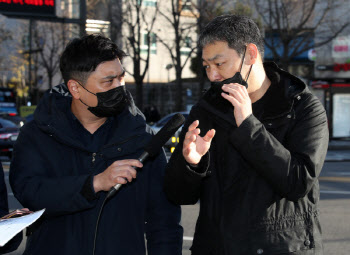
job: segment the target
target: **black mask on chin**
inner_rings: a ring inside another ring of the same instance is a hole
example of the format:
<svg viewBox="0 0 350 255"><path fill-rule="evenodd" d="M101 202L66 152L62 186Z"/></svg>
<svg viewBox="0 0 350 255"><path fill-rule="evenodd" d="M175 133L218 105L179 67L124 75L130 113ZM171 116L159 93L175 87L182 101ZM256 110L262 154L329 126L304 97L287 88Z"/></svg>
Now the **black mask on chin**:
<svg viewBox="0 0 350 255"><path fill-rule="evenodd" d="M219 82L211 82L211 86L210 88L204 96L204 99L213 106L219 110L223 112L233 111L233 107L231 103L227 100L221 96L221 93L227 93L222 90L222 86L226 84L235 83L241 84L247 88L248 88L248 84L247 81L249 77L252 67L253 66L251 66L246 79L245 81L241 75L241 71L243 64L244 59L246 50L246 47L242 58L241 66L239 72L236 72L234 76L232 77Z"/></svg>
<svg viewBox="0 0 350 255"><path fill-rule="evenodd" d="M115 116L121 113L129 103L129 99L126 90L125 86L119 86L104 92L92 93L79 83L85 90L92 94L96 96L98 100L97 106L93 107L86 105L80 98L80 100L84 105L88 106L88 110L96 116L99 117L110 117Z"/></svg>

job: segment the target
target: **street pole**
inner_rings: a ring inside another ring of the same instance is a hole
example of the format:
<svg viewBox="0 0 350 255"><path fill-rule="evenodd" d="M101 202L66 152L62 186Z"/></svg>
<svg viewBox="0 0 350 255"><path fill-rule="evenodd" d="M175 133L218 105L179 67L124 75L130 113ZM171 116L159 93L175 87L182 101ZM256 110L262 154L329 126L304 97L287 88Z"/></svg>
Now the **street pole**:
<svg viewBox="0 0 350 255"><path fill-rule="evenodd" d="M86 35L86 0L80 0L80 35L81 37L85 35Z"/></svg>
<svg viewBox="0 0 350 255"><path fill-rule="evenodd" d="M31 95L31 90L32 74L31 75L32 68L31 64L32 60L31 56L32 54L32 26L33 20L31 19L29 19L29 53L28 58L29 64L28 62L29 68L28 74L29 78L29 86L28 95L30 101L31 99L30 100Z"/></svg>

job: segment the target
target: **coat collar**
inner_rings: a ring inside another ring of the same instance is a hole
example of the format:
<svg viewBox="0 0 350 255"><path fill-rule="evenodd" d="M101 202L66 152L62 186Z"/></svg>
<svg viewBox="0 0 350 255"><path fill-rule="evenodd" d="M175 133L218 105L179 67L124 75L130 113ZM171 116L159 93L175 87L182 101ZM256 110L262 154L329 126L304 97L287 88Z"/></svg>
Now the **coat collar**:
<svg viewBox="0 0 350 255"><path fill-rule="evenodd" d="M281 69L273 62L267 62L263 64L267 76L271 81L271 85L266 93L269 93L269 97L274 100L265 100L264 105L265 111L262 119L271 119L279 117L289 113L292 109L295 99L302 93L308 89L305 83L295 76Z"/></svg>
<svg viewBox="0 0 350 255"><path fill-rule="evenodd" d="M72 98L65 84L61 84L46 92L36 108L34 115L34 120L36 124L41 130L68 145L74 147L84 149L84 147L80 141L74 136L74 132L69 132L72 128L71 116L68 115L71 114L71 106ZM145 119L142 113L136 107L129 91L128 94L131 100L131 105L121 113L119 115L112 118L113 129L115 129L114 136L110 138L110 143L117 143L126 139L127 137L136 135L145 131L146 128Z"/></svg>

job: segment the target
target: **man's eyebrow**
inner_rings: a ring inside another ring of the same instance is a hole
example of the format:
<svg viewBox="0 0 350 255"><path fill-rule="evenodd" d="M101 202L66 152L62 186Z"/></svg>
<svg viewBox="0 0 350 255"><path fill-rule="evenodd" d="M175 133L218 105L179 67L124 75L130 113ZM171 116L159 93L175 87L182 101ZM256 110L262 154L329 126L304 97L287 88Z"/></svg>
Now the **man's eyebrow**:
<svg viewBox="0 0 350 255"><path fill-rule="evenodd" d="M201 59L204 61L213 61L221 57L224 57L224 55L220 54L215 55L214 57L207 59L209 60Z"/></svg>
<svg viewBox="0 0 350 255"><path fill-rule="evenodd" d="M113 79L125 76L125 72L126 72L123 68L123 72L121 74L117 75L112 75L101 78L103 79Z"/></svg>

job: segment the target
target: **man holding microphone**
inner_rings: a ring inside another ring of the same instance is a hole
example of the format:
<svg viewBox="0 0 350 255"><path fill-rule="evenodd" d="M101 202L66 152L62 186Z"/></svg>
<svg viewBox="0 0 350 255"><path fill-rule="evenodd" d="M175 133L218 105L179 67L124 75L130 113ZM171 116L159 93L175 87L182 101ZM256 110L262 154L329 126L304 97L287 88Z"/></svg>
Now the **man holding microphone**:
<svg viewBox="0 0 350 255"><path fill-rule="evenodd" d="M180 255L182 250L182 228L179 224L180 218L180 207L169 202L162 190L163 178L166 159L164 152L160 151L153 157L142 164L137 159L152 136L151 128L146 124L144 116L136 107L130 93L126 90L124 81L125 71L121 62L125 54L113 41L100 35L89 35L71 41L66 47L60 59L60 68L64 83L47 92L38 105L34 114L34 119L23 127L14 148L14 156L10 170L10 182L16 198L26 207L34 211L45 208L45 214L27 232L28 236L25 254L75 255L82 254L111 255L146 254L146 248L149 255ZM123 184L116 195L106 202L97 228L96 224L99 213L108 191L117 184ZM147 240L147 249L145 245L145 236ZM141 168L137 172L134 168Z"/></svg>

